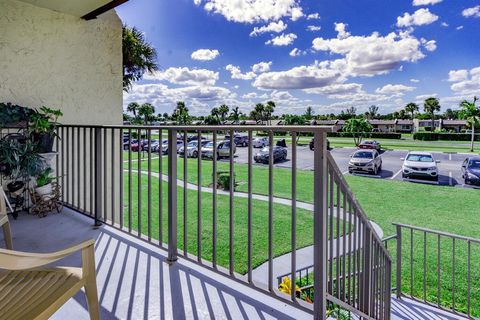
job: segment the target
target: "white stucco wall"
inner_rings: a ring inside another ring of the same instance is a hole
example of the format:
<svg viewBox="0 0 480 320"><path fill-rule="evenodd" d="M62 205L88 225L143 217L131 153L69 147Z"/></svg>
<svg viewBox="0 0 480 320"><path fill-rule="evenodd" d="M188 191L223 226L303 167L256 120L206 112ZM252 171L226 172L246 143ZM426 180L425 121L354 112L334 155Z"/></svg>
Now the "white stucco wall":
<svg viewBox="0 0 480 320"><path fill-rule="evenodd" d="M61 122L67 124L122 124L122 51L121 47L122 27L121 21L113 10L94 20L86 21L76 17L12 0L0 0L0 102L10 102L29 107L47 106L62 109L64 113Z"/></svg>

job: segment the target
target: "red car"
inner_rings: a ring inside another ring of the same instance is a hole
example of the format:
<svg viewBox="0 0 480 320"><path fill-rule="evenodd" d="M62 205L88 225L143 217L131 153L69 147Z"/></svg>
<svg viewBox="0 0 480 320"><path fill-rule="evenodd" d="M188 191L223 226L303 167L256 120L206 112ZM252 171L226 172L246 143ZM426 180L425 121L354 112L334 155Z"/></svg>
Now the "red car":
<svg viewBox="0 0 480 320"><path fill-rule="evenodd" d="M360 149L374 149L378 151L382 150L381 149L381 147L380 143L375 140L366 140L359 144L358 147Z"/></svg>

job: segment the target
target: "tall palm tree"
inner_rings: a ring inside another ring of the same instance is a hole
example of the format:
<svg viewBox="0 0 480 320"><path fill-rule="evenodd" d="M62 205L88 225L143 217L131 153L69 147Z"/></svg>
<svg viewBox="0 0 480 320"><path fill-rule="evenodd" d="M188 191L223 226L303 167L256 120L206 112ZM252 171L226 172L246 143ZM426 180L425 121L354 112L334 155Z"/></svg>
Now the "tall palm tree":
<svg viewBox="0 0 480 320"><path fill-rule="evenodd" d="M265 120L269 123L267 124L271 124L271 118L273 113L276 106L274 102L272 101L268 101L264 108L264 112Z"/></svg>
<svg viewBox="0 0 480 320"><path fill-rule="evenodd" d="M135 118L137 117L137 111L139 110L140 106L137 102L132 102L128 104L127 109L128 112L132 112L133 113Z"/></svg>
<svg viewBox="0 0 480 320"><path fill-rule="evenodd" d="M405 107L405 112L410 113L413 121L415 113L419 111L419 107L416 103L410 102L412 103L408 103Z"/></svg>
<svg viewBox="0 0 480 320"><path fill-rule="evenodd" d="M441 107L438 99L434 97L430 97L424 101L424 111L427 113L431 115L432 123L432 131L435 131L435 112L436 112L440 111Z"/></svg>
<svg viewBox="0 0 480 320"><path fill-rule="evenodd" d="M372 127L366 119L360 118L349 118L345 123L342 129L344 132L348 132L352 133L355 145L358 146L361 142L363 138L364 135L372 130Z"/></svg>
<svg viewBox="0 0 480 320"><path fill-rule="evenodd" d="M223 104L218 108L219 115L222 122L223 124L229 111L229 107L227 105Z"/></svg>
<svg viewBox="0 0 480 320"><path fill-rule="evenodd" d="M172 114L172 119L176 121L178 124L183 125L187 124L191 122L191 118L189 114L189 109L188 109L183 101L178 101L175 109Z"/></svg>
<svg viewBox="0 0 480 320"><path fill-rule="evenodd" d="M144 124L146 125L150 119L151 119L154 114L155 110L155 108L152 104L148 103L145 103L141 105L138 111L139 111L139 116L143 116L144 120Z"/></svg>
<svg viewBox="0 0 480 320"><path fill-rule="evenodd" d="M123 70L123 87L124 91L128 91L132 86L134 81L140 80L145 72L149 72L151 73L159 69L158 68L156 61L157 54L155 49L151 44L146 41L144 34L134 27L130 28L124 24L122 35Z"/></svg>
<svg viewBox="0 0 480 320"><path fill-rule="evenodd" d="M258 121L264 121L265 106L261 103L258 103L252 111L251 110L250 117L258 123Z"/></svg>
<svg viewBox="0 0 480 320"><path fill-rule="evenodd" d="M239 107L233 107L230 116L232 120L233 120L235 124L239 124L238 123L240 119L240 116Z"/></svg>
<svg viewBox="0 0 480 320"><path fill-rule="evenodd" d="M465 100L461 102L460 106L462 109L460 114L463 119L466 119L471 128L471 152L475 151L474 150L475 131L475 127L479 125L480 123L480 108L476 108L476 102L479 99L475 96L472 103L466 100Z"/></svg>

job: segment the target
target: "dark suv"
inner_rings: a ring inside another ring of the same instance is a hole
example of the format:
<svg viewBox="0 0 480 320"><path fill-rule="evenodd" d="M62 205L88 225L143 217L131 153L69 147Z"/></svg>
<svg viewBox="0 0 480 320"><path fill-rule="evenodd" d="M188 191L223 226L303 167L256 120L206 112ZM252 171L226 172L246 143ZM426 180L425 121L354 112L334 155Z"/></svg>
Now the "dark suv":
<svg viewBox="0 0 480 320"><path fill-rule="evenodd" d="M478 156L472 156L474 157L467 158L462 164L462 170L463 176L462 176L465 182L465 184L476 185L480 186L480 157Z"/></svg>
<svg viewBox="0 0 480 320"><path fill-rule="evenodd" d="M248 146L248 136L246 135L234 134L234 135L233 139L235 144L238 146L244 147ZM226 135L225 138L226 142L230 140L230 135Z"/></svg>

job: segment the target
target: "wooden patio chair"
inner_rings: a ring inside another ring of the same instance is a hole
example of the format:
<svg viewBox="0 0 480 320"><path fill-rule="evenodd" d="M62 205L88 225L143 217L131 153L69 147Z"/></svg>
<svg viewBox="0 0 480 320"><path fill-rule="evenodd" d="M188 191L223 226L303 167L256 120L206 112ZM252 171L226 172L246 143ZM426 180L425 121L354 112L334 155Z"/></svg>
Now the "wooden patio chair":
<svg viewBox="0 0 480 320"><path fill-rule="evenodd" d="M8 320L47 319L51 316L84 286L90 318L95 320L100 318L96 281L94 255L94 240L89 240L67 249L53 253L46 254L30 253L0 249L0 297L0 319ZM68 267L60 267L42 268L45 266L81 250L82 254L82 268Z"/></svg>
<svg viewBox="0 0 480 320"><path fill-rule="evenodd" d="M7 249L13 249L13 247L11 235L11 230L9 221L7 213L6 203L4 191L0 189L0 226L2 227L5 244Z"/></svg>

